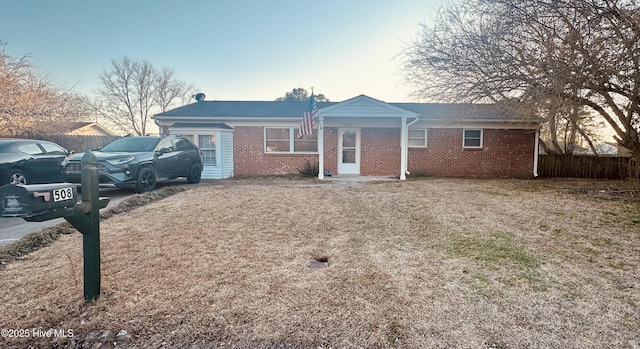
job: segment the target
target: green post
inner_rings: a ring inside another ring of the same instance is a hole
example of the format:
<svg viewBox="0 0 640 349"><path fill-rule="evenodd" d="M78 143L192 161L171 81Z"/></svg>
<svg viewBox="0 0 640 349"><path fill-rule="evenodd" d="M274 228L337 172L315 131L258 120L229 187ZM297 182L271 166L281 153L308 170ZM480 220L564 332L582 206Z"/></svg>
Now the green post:
<svg viewBox="0 0 640 349"><path fill-rule="evenodd" d="M111 199L107 197L99 198L98 160L92 152L88 150L82 158L81 183L81 203L73 202L73 206L66 207L41 214L24 216L25 221L40 222L57 218L63 217L83 235L84 287L84 298L87 303L98 299L100 295L101 274L100 269L100 251L99 210L106 207Z"/></svg>
<svg viewBox="0 0 640 349"><path fill-rule="evenodd" d="M100 295L101 272L100 271L100 249L99 208L99 195L98 160L91 151L87 151L82 158L81 180L82 202L91 202L91 211L87 212L88 220L86 229L80 230L83 235L84 277L84 298L86 302L97 300Z"/></svg>
<svg viewBox="0 0 640 349"><path fill-rule="evenodd" d="M68 212L61 215L83 235L84 287L84 298L87 303L98 299L100 295L101 274L100 269L100 241L99 220L100 222L99 209L107 206L109 198L99 198L99 188L98 163L97 158L90 150L84 154L81 161L82 165L81 176L81 195L82 203ZM43 219L48 219L60 217L60 214L56 214L55 217L46 217L42 216Z"/></svg>

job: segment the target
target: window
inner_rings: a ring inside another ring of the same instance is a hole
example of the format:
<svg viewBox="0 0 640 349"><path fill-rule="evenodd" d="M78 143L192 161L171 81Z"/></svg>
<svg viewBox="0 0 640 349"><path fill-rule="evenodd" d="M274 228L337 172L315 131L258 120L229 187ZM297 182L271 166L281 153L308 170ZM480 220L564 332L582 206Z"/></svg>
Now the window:
<svg viewBox="0 0 640 349"><path fill-rule="evenodd" d="M317 133L305 136L299 139L297 136L298 128L265 128L265 152L270 153L313 153L317 152Z"/></svg>
<svg viewBox="0 0 640 349"><path fill-rule="evenodd" d="M317 133L313 133L310 135L303 136L302 138L298 138L297 136L299 129L294 127L293 131L294 137L294 152L317 152Z"/></svg>
<svg viewBox="0 0 640 349"><path fill-rule="evenodd" d="M175 143L175 147L177 151L186 151L193 150L193 146L190 142L185 139L177 139Z"/></svg>
<svg viewBox="0 0 640 349"><path fill-rule="evenodd" d="M203 165L216 166L216 135L214 134L212 135L198 135L198 143L203 159Z"/></svg>
<svg viewBox="0 0 640 349"><path fill-rule="evenodd" d="M290 139L291 141L290 129L265 128L265 148L266 152L290 152Z"/></svg>
<svg viewBox="0 0 640 349"><path fill-rule="evenodd" d="M44 143L44 142L40 144L45 150L49 155L67 155L67 151L64 149L55 144L51 143Z"/></svg>
<svg viewBox="0 0 640 349"><path fill-rule="evenodd" d="M22 152L31 155L44 155L43 151L41 149L37 144L31 143L32 144L27 144L19 146L17 149Z"/></svg>
<svg viewBox="0 0 640 349"><path fill-rule="evenodd" d="M426 147L427 145L427 130L423 129L421 130L408 130L408 146L411 147Z"/></svg>
<svg viewBox="0 0 640 349"><path fill-rule="evenodd" d="M179 134L176 136L182 137L190 141L195 143L195 139L193 134Z"/></svg>
<svg viewBox="0 0 640 349"><path fill-rule="evenodd" d="M463 141L463 148L482 148L482 136L483 134L482 129L467 129L463 130L463 134L464 132Z"/></svg>
<svg viewBox="0 0 640 349"><path fill-rule="evenodd" d="M175 135L184 139L177 139L174 143L175 150L180 151L187 151L193 149L194 145L198 147L202 156L204 166L218 166L217 161L217 147L216 143L218 134L214 131L203 131L207 134L202 134L197 131L179 131L175 132Z"/></svg>
<svg viewBox="0 0 640 349"><path fill-rule="evenodd" d="M171 139L164 139L162 140L161 140L156 148L156 152L157 151L164 149L169 149L170 152L173 151L173 145Z"/></svg>

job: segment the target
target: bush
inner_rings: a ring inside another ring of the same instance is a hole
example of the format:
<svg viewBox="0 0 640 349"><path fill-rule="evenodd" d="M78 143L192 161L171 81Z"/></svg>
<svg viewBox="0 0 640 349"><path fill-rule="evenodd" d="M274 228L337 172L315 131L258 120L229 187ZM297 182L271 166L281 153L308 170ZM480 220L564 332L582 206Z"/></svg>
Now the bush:
<svg viewBox="0 0 640 349"><path fill-rule="evenodd" d="M298 168L298 171L301 177L306 178L310 178L317 177L319 173L319 165L316 161L316 163L311 163L308 159L305 164L302 168Z"/></svg>

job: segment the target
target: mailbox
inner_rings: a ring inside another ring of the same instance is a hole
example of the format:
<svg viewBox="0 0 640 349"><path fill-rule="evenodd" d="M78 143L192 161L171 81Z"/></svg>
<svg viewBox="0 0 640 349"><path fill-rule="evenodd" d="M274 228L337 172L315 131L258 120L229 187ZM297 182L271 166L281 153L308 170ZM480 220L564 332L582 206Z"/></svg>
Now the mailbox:
<svg viewBox="0 0 640 349"><path fill-rule="evenodd" d="M55 183L53 184L17 185L11 184L0 187L0 216L5 217L22 217L26 218L65 211L73 208L79 201L76 185L69 183Z"/></svg>

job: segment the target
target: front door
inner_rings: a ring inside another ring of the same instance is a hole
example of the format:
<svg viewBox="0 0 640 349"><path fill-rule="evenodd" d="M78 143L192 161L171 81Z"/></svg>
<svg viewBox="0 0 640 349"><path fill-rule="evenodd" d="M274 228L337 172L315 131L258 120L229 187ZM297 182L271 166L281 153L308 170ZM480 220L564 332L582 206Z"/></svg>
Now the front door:
<svg viewBox="0 0 640 349"><path fill-rule="evenodd" d="M339 129L338 150L338 174L360 174L360 129L352 128L348 129Z"/></svg>

